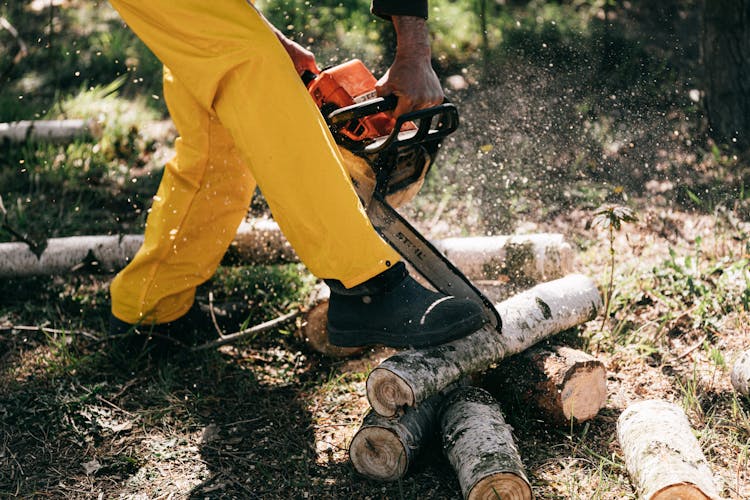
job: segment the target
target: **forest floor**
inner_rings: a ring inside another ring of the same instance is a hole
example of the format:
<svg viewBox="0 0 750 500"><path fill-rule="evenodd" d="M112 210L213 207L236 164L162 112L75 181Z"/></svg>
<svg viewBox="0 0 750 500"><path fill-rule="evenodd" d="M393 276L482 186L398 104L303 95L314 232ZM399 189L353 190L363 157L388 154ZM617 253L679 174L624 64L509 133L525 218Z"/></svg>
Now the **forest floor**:
<svg viewBox="0 0 750 500"><path fill-rule="evenodd" d="M586 54L567 53L568 65L551 70L547 63L562 54L511 54L482 78L463 72L469 88L448 90L461 113L462 127L446 145L423 192L404 212L430 238L476 234L561 232L576 250L575 271L591 276L606 292L614 256L613 292L608 313L551 341L575 345L600 359L607 367L608 400L598 416L584 424L554 426L511 398L500 402L514 433L535 496L544 499L636 499L616 437L616 419L629 404L649 397L674 401L684 409L725 497L735 499L750 498L750 401L733 392L728 378L733 361L750 346L750 197L750 161L706 138L694 80L652 63L662 56L619 42L642 55L637 76L627 67L612 68L617 77L602 79L589 70L610 64ZM375 348L347 359L330 358L309 350L292 324L244 341L205 352L177 354L166 359L128 358L110 350L105 341L111 271L84 266L67 275L0 280L0 496L30 498L458 498L461 492L453 470L434 441L402 480L383 484L358 475L348 460L347 447L368 407L364 387L368 372L395 351ZM173 130L150 139L139 126L126 132L64 146L2 144L0 190L7 212L4 223L34 238L97 232L139 232L164 159L172 153ZM199 292L199 300L241 301L251 310L247 323L258 324L300 305L314 280L300 264L255 267L227 263ZM611 232L592 223L600 206L627 206L638 218ZM89 97L116 106L108 92ZM655 74L661 78L658 96L648 83ZM540 48L547 38L531 34L529 42ZM252 206L252 215L266 213L261 200ZM16 239L2 232L2 242Z"/></svg>

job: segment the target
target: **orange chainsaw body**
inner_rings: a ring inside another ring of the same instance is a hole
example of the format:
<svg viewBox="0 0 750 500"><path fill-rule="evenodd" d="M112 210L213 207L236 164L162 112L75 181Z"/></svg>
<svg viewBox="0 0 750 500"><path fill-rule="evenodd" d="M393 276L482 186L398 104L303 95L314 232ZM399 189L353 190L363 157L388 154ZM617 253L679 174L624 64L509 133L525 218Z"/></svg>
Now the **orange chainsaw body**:
<svg viewBox="0 0 750 500"><path fill-rule="evenodd" d="M374 76L360 60L354 59L324 70L308 83L308 89L316 104L325 115L337 109L360 103L377 97L375 86L377 81ZM395 120L390 112L382 112L352 121L338 131L351 141L358 142L376 139L390 134L395 124ZM414 125L407 124L402 130L414 129Z"/></svg>

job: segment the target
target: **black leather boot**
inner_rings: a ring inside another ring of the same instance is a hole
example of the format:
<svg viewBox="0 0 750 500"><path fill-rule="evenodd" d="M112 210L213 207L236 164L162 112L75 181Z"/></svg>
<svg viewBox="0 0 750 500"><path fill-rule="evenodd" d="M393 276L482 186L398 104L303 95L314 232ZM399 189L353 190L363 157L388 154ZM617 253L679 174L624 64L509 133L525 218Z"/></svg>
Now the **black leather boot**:
<svg viewBox="0 0 750 500"><path fill-rule="evenodd" d="M468 299L462 299L432 291L422 286L409 275L403 262L399 262L379 275L348 290L339 280L325 280L331 290L327 324L330 343L343 347L356 347L372 345L383 345L393 347L424 347L437 345L466 336L482 327L485 321L481 307Z"/></svg>

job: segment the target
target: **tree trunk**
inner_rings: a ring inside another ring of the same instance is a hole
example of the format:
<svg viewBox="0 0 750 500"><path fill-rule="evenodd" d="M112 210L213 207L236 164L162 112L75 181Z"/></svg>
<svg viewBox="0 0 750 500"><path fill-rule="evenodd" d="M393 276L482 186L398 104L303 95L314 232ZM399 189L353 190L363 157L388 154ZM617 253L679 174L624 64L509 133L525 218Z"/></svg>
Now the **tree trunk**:
<svg viewBox="0 0 750 500"><path fill-rule="evenodd" d="M418 406L407 411L399 419L391 419L383 417L370 410L365 417L362 425L353 438L349 448L349 455L353 465L358 472L370 478L387 481L394 481L403 477L429 437L436 432L439 408L444 398L442 394L436 394Z"/></svg>
<svg viewBox="0 0 750 500"><path fill-rule="evenodd" d="M489 393L476 387L457 388L446 398L440 420L442 432L444 452L456 471L464 499L474 499L497 498L513 500L532 499L532 493L530 485L525 475L522 463L512 435L512 429L505 421L499 406Z"/></svg>
<svg viewBox="0 0 750 500"><path fill-rule="evenodd" d="M82 137L90 137L98 135L93 122L80 119L69 119L65 120L52 120L22 121L6 123L0 123L0 142L7 140L13 142L23 142L29 140L38 141L59 142L63 142Z"/></svg>
<svg viewBox="0 0 750 500"><path fill-rule="evenodd" d="M523 402L541 411L545 420L559 424L574 421L580 423L594 418L605 404L607 399L606 370L603 363L592 356L582 351L562 346L534 347L501 363L499 367L485 376L483 385L493 392L518 394Z"/></svg>
<svg viewBox="0 0 750 500"><path fill-rule="evenodd" d="M673 403L657 400L647 400L629 406L619 417L617 427L618 439L624 455L627 469L638 491L639 497L648 500L665 500L672 499L695 500L720 499L710 468L694 436L687 418L682 409Z"/></svg>
<svg viewBox="0 0 750 500"><path fill-rule="evenodd" d="M733 365L731 376L731 382L735 390L739 393L745 396L750 396L750 350L743 352Z"/></svg>
<svg viewBox="0 0 750 500"><path fill-rule="evenodd" d="M404 351L387 359L371 372L367 381L367 395L373 409L383 416L392 417L406 406L414 406L465 375L487 369L491 365L513 354L521 352L547 337L595 318L602 305L601 295L593 281L583 275L571 275L561 279L541 284L496 305L503 322L501 334L489 325L464 338L439 346L425 349Z"/></svg>
<svg viewBox="0 0 750 500"><path fill-rule="evenodd" d="M750 148L750 0L703 0L703 22L702 55L706 85L706 96L705 103L712 134L718 141L731 144L736 141L736 145L743 149Z"/></svg>

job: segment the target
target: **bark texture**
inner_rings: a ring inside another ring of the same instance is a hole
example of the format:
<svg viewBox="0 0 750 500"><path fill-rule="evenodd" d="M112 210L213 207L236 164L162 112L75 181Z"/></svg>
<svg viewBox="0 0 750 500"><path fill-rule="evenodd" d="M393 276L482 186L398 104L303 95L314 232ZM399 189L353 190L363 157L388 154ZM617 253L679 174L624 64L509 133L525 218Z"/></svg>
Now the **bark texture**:
<svg viewBox="0 0 750 500"><path fill-rule="evenodd" d="M532 491L525 474L518 450L514 442L511 428L505 421L499 406L489 393L477 387L463 387L455 390L446 398L440 420L444 452L455 470L465 499L480 499L501 498L505 500L532 499Z"/></svg>
<svg viewBox="0 0 750 500"><path fill-rule="evenodd" d="M125 266L133 257L142 244L143 235L112 235L110 236L80 236L47 239L46 244L38 257L26 243L0 243L0 278L53 274L62 274L70 272L84 263L96 262L104 271L115 271ZM241 224L232 244L247 263L268 264L298 261L274 220L257 219Z"/></svg>
<svg viewBox="0 0 750 500"><path fill-rule="evenodd" d="M702 55L706 85L706 97L705 102L712 134L719 141L732 144L735 140L742 149L750 148L750 0L703 0L703 22Z"/></svg>
<svg viewBox="0 0 750 500"><path fill-rule="evenodd" d="M364 417L362 425L353 438L349 448L349 455L353 465L359 473L376 480L393 481L402 478L418 455L427 439L436 432L440 404L443 400L443 395L439 394L430 398L417 407L410 409L397 419L390 419L380 416L372 410Z"/></svg>
<svg viewBox="0 0 750 500"><path fill-rule="evenodd" d="M437 241L435 246L447 256L450 261L472 280L486 280L516 283L522 285L526 285L559 278L571 272L573 263L573 249L560 234L541 233L528 235L449 238Z"/></svg>
<svg viewBox="0 0 750 500"><path fill-rule="evenodd" d="M80 236L64 238L54 238L47 240L46 246L38 257L26 243L0 243L0 278L50 274L60 274L71 272L84 263L95 263L104 270L115 270L124 266L142 245L143 237L139 235L129 235L115 236Z"/></svg>
<svg viewBox="0 0 750 500"><path fill-rule="evenodd" d="M512 357L486 376L484 384L491 392L510 392L519 395L522 402L540 410L545 420L556 423L583 422L594 418L605 404L607 399L606 370L602 362L583 351L562 346L534 347L516 356Z"/></svg>
<svg viewBox="0 0 750 500"><path fill-rule="evenodd" d="M624 455L627 469L640 497L649 500L662 500L675 499L694 500L719 499L719 492L707 462L693 433L687 418L682 409L673 403L659 400L647 400L630 405L619 417L617 427L618 439Z"/></svg>
<svg viewBox="0 0 750 500"><path fill-rule="evenodd" d="M742 353L738 359L734 362L731 374L731 382L735 390L739 393L745 396L750 396L750 350L749 350Z"/></svg>
<svg viewBox="0 0 750 500"><path fill-rule="evenodd" d="M367 381L367 395L373 409L383 416L391 417L399 413L404 407L418 404L463 376L486 369L491 365L511 355L521 352L547 337L595 318L602 305L601 296L594 282L585 276L576 274L541 284L496 305L503 322L501 333L488 326L464 338L432 348L404 351L385 360L379 367L372 371Z"/></svg>
<svg viewBox="0 0 750 500"><path fill-rule="evenodd" d="M95 128L93 122L79 119L70 119L66 120L53 120L23 121L4 123L0 123L0 141L7 140L13 142L23 142L28 140L54 142L64 142L80 137L90 137L95 135Z"/></svg>

